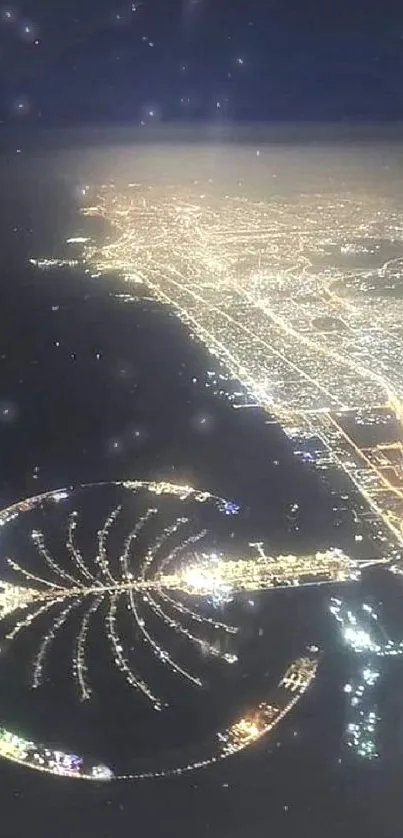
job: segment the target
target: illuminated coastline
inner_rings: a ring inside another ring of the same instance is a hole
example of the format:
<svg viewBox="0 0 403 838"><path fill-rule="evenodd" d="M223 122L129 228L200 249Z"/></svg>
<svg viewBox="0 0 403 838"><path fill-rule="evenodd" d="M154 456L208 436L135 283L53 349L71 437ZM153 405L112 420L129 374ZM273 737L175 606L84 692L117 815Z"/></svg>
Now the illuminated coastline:
<svg viewBox="0 0 403 838"><path fill-rule="evenodd" d="M403 391L401 309L398 299L362 296L359 304L340 288L345 281L345 269L317 268L324 253L336 251L345 259L352 255L364 257L370 252L364 237L399 238L401 229L385 204L368 200L361 202L358 213L350 196L341 201L324 196L304 196L288 201L276 199L266 203L228 195L218 198L208 189L131 184L118 188L112 184L103 186L84 213L99 216L112 225L116 237L99 249L88 244L84 255L98 276L111 270L120 273L127 283L144 283L157 300L172 308L189 329L245 388L257 404L274 416L291 439L310 437L319 439L323 448L317 467L339 469L349 480L352 498L356 492L367 512L364 523L380 555L395 560L395 567L400 570L403 510ZM356 432L359 427L389 423L391 430L386 444L360 442ZM391 276L399 260L386 258L374 274L357 272L357 285L368 277L379 283Z"/></svg>

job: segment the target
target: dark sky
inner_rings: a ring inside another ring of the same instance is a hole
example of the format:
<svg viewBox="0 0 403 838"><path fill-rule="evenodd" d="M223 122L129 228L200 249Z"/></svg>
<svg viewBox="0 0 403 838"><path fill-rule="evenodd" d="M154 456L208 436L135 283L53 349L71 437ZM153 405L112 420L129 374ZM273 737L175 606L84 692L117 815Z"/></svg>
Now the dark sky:
<svg viewBox="0 0 403 838"><path fill-rule="evenodd" d="M403 7L398 2L374 3L357 0L129 0L24 0L14 5L13 0L0 9L0 117L4 123L41 120L43 124L80 124L90 122L126 122L136 124L167 120L247 121L252 120L369 120L402 119L403 115Z"/></svg>

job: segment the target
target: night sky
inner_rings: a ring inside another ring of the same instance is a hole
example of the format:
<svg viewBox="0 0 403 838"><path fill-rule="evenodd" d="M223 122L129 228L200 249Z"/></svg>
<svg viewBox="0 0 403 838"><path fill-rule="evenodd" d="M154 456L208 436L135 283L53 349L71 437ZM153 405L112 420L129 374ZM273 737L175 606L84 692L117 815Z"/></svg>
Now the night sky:
<svg viewBox="0 0 403 838"><path fill-rule="evenodd" d="M55 125L101 122L146 123L164 121L380 120L399 119L403 114L402 72L403 68L403 8L397 3L384 4L363 2L302 0L138 0L132 3L109 0L28 0L0 8L0 117L5 125L17 120Z"/></svg>

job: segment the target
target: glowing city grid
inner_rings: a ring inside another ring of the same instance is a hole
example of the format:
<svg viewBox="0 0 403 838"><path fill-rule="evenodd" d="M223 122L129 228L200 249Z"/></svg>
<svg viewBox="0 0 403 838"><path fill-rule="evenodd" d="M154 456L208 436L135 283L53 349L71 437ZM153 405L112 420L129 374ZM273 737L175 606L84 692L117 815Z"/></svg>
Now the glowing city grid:
<svg viewBox="0 0 403 838"><path fill-rule="evenodd" d="M403 373L401 365L403 333L400 301L393 297L359 293L370 283L392 282L402 254L378 259L377 268L351 269L323 264L323 257L335 248L341 257L367 260L382 247L377 241L401 239L402 230L397 213L383 200L362 197L358 205L351 197L304 195L292 200L272 197L266 202L230 195L218 198L208 186L178 189L133 183L125 188L106 183L83 213L104 218L114 229L112 239L99 249L87 245L86 257L96 272L117 271L131 284L144 283L157 299L171 307L195 335L221 360L233 378L239 380L256 402L278 420L290 438L316 437L324 444L319 467L341 469L361 498L375 547L399 569L403 512ZM386 443L361 442L356 427L389 424L391 433Z"/></svg>

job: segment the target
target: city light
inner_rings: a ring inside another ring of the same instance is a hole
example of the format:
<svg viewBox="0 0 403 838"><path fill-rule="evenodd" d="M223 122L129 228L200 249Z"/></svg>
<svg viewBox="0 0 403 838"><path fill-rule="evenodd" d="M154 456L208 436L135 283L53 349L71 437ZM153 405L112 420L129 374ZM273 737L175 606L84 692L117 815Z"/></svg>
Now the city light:
<svg viewBox="0 0 403 838"><path fill-rule="evenodd" d="M178 589L189 594L207 595L222 591L229 592L233 595L242 591L251 591L268 590L272 588L347 581L359 579L359 563L352 560L340 550L332 548L326 551L314 553L306 556L284 555L261 557L259 561L254 558L233 560L222 557L200 554L195 565L186 566L184 570L174 574L160 577L161 587Z"/></svg>
<svg viewBox="0 0 403 838"><path fill-rule="evenodd" d="M379 614L374 607L365 602L353 610L344 602L337 598L331 598L330 610L341 627L341 634L343 642L356 654L369 654L380 657L393 657L403 655L403 641L394 641L390 638L381 622ZM363 676L365 681L365 668Z"/></svg>
<svg viewBox="0 0 403 838"><path fill-rule="evenodd" d="M92 762L81 757L58 750L54 750L25 739L3 728L0 728L0 757L39 771L70 778L98 781L110 781L113 777L113 773L108 766Z"/></svg>
<svg viewBox="0 0 403 838"><path fill-rule="evenodd" d="M337 598L331 598L330 610L340 627L342 641L357 659L356 672L352 679L344 685L344 692L347 696L347 717L344 740L348 748L359 757L368 760L376 759L379 755L377 743L377 727L380 720L376 702L376 687L381 677L380 658L403 656L403 641L393 641L389 636L381 620L379 611L372 605L365 602L352 608L345 602Z"/></svg>
<svg viewBox="0 0 403 838"><path fill-rule="evenodd" d="M320 469L338 469L356 494L359 517L382 560L388 563L394 554L398 573L401 569L403 538L403 451L402 444L403 398L399 320L393 298L361 294L359 302L345 290L344 264L321 268L322 258L333 252L342 259L367 257L375 234L381 240L395 239L401 228L394 212L391 217L369 198L360 201L358 233L356 208L351 197L339 202L322 195L319 208L316 195L303 195L291 202L253 200L228 194L221 197L204 188L201 196L197 188L133 183L126 187L105 184L83 213L103 217L114 229L114 237L99 248L90 242L84 249L84 257L99 275L117 272L128 282L142 282L157 300L170 307L186 325L192 337L200 340L225 368L232 380L240 382L247 395L246 404L257 404L277 419L287 434L306 434L319 440L324 449L310 460ZM386 443L360 441L359 427L389 422ZM394 261L386 258L380 268L362 271L353 281L360 290L367 281L381 282ZM302 231L300 217L307 219ZM364 537L357 531L357 542Z"/></svg>

